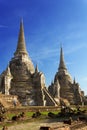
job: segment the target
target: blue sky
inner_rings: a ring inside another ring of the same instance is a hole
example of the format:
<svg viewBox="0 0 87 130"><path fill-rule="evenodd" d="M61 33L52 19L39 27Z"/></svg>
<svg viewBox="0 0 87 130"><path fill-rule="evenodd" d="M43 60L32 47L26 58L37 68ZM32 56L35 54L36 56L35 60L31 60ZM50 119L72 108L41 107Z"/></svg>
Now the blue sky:
<svg viewBox="0 0 87 130"><path fill-rule="evenodd" d="M76 81L79 82L81 89L85 91L85 94L87 94L87 0L20 0L22 1L14 0L16 1L8 0L0 0L0 57L1 55L0 62L0 74L6 68L14 53L16 49L18 37L20 18L23 17L25 34L27 50L34 64L34 67L37 63L40 71L41 71L45 74L47 87L49 85L54 78L54 76L56 73L58 69L59 62L60 44L62 43L66 65L73 79L75 77Z"/></svg>

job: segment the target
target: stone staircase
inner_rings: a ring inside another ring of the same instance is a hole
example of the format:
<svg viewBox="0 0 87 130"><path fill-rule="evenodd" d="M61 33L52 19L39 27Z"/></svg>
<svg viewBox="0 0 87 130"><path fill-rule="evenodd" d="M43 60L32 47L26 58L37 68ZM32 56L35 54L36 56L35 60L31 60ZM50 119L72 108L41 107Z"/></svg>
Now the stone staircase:
<svg viewBox="0 0 87 130"><path fill-rule="evenodd" d="M45 96L47 100L47 104L45 105L50 106L51 103L52 105L53 106L58 106L58 104L55 100L50 94L47 90L45 86L43 89L43 91Z"/></svg>

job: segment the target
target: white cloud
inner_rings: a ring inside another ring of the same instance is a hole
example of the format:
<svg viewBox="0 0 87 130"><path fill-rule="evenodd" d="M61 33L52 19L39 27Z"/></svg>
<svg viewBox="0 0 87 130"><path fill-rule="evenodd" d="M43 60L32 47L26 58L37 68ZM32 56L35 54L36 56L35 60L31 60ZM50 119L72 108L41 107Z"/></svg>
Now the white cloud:
<svg viewBox="0 0 87 130"><path fill-rule="evenodd" d="M0 28L7 28L9 26L1 25L0 24Z"/></svg>
<svg viewBox="0 0 87 130"><path fill-rule="evenodd" d="M36 48L33 46L31 58L35 61L37 60L37 62L41 63L42 65L41 60L48 59L49 60L50 59L54 59L55 57L55 60L58 59L57 62L59 60L60 50L60 43L56 42L54 46L53 44L50 46L43 46L45 47L41 46L40 45L39 51L36 50L38 50L37 46ZM67 55L71 54L75 52L79 51L79 50L87 47L87 44L85 43L81 43L77 44L79 43L76 44L68 43L66 47L65 44L63 49L64 51L64 56ZM69 64L74 64L70 62L66 62L66 64L71 65Z"/></svg>
<svg viewBox="0 0 87 130"><path fill-rule="evenodd" d="M64 50L65 54L70 54L75 52L81 49L86 48L87 48L87 43L76 43L78 44L72 43L74 44L71 44L67 47L69 48L66 48L65 52Z"/></svg>
<svg viewBox="0 0 87 130"><path fill-rule="evenodd" d="M75 32L70 32L72 33L68 33L70 34L66 36L65 39L69 40L73 39L77 39L81 38L84 34L83 33Z"/></svg>
<svg viewBox="0 0 87 130"><path fill-rule="evenodd" d="M39 59L40 60L45 59L52 58L59 55L59 48L52 48L49 47L45 48L39 49L39 51L35 53L34 51L32 57L34 59Z"/></svg>
<svg viewBox="0 0 87 130"><path fill-rule="evenodd" d="M82 80L83 81L87 82L87 76L85 77L83 77Z"/></svg>
<svg viewBox="0 0 87 130"><path fill-rule="evenodd" d="M66 62L66 65L71 65L75 63L72 62Z"/></svg>

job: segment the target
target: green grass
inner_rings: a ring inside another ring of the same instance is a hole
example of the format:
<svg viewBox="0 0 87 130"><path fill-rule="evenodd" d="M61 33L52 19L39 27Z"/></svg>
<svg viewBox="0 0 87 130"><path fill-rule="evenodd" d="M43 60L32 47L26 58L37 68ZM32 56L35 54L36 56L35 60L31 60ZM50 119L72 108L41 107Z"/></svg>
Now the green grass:
<svg viewBox="0 0 87 130"><path fill-rule="evenodd" d="M42 116L44 116L44 117L48 115L49 112L51 112L55 114L57 114L61 111L59 110L48 110L50 111L45 110L44 111L40 111ZM20 111L13 112L15 111L7 113L6 114L7 119L11 120L11 119L13 116L18 114L21 113L21 109ZM33 117L32 116L34 112L35 114L35 111L29 111L27 112L26 110L25 114L27 118ZM83 108L85 107L81 107L80 110L87 110L87 107ZM75 107L73 108L77 111Z"/></svg>
<svg viewBox="0 0 87 130"><path fill-rule="evenodd" d="M15 114L13 113L6 113L6 116L8 120L11 120L12 118Z"/></svg>
<svg viewBox="0 0 87 130"><path fill-rule="evenodd" d="M25 112L26 118L26 120L22 121L24 123L30 122L39 121L39 120L44 121L44 119L47 119L49 117L47 116L49 112L51 112L55 114L57 114L61 111L59 110L52 110L46 111L48 110L42 110L44 111L39 111L41 112L41 116L37 118L32 118L32 115L36 112L34 111L30 111L26 112L28 111ZM7 112L6 115L7 119L10 120L11 120L13 116L18 114L22 112L23 110L22 109L18 111L13 112L15 111L9 112ZM22 122L20 121L16 121L18 122L10 123L4 123L0 124L0 128L2 128L3 125L10 126L16 123L17 123L17 124ZM84 108L83 106L82 108L79 109L82 110L87 110L87 107ZM75 107L74 108L75 110Z"/></svg>
<svg viewBox="0 0 87 130"><path fill-rule="evenodd" d="M9 121L10 120L11 120L13 116L21 113L22 112L17 112L15 113L6 113L5 115ZM32 117L32 115L36 112L25 112L26 117L28 118ZM42 111L41 114L41 115L45 117L46 116L47 116L50 111L46 111ZM58 114L59 111L51 111L52 112L55 114Z"/></svg>

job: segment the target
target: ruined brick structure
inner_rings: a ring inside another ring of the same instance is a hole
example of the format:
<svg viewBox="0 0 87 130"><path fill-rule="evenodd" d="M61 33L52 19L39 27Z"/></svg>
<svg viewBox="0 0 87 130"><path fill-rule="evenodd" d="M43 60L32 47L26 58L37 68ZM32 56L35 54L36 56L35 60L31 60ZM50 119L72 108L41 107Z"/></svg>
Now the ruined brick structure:
<svg viewBox="0 0 87 130"><path fill-rule="evenodd" d="M72 78L67 69L64 61L64 57L62 48L61 46L60 57L60 61L58 71L55 75L54 80L54 82L52 82L48 89L49 89L49 91L53 96L54 98L57 97L65 99L67 99L70 103L71 104L78 105L76 104L82 105L83 102L84 104L84 94L82 90L81 92L81 89L78 83L76 83L75 78L73 81Z"/></svg>
<svg viewBox="0 0 87 130"><path fill-rule="evenodd" d="M7 68L0 76L0 91L2 94L9 95L16 95L22 105L39 106L56 106L60 103L60 99L67 99L70 103L71 104L80 104L84 103L83 99L84 95L84 92L82 92L79 86L79 85L75 80L73 81L70 75L67 70L64 60L63 51L61 47L60 57L60 61L58 71L55 76L54 78L54 82L50 85L48 89L46 88L45 81L45 77L43 73L38 71L38 67L37 64L35 69L33 63L33 62L28 54L25 41L24 32L23 21L21 21L20 24L20 28L17 46L16 50L13 57L9 63L8 67Z"/></svg>
<svg viewBox="0 0 87 130"><path fill-rule="evenodd" d="M14 56L9 63L8 67L7 68L0 76L0 89L1 93L5 94L6 95L17 95L19 100L20 101L22 105L26 105L45 106L53 106L57 105L56 101L51 97L47 89L46 90L45 81L45 77L43 73L38 71L38 69L37 64L35 69L34 66L30 57L29 56L27 51L26 48L24 33L23 21L21 21L20 24L20 28L19 35L18 39L17 48L14 54Z"/></svg>

